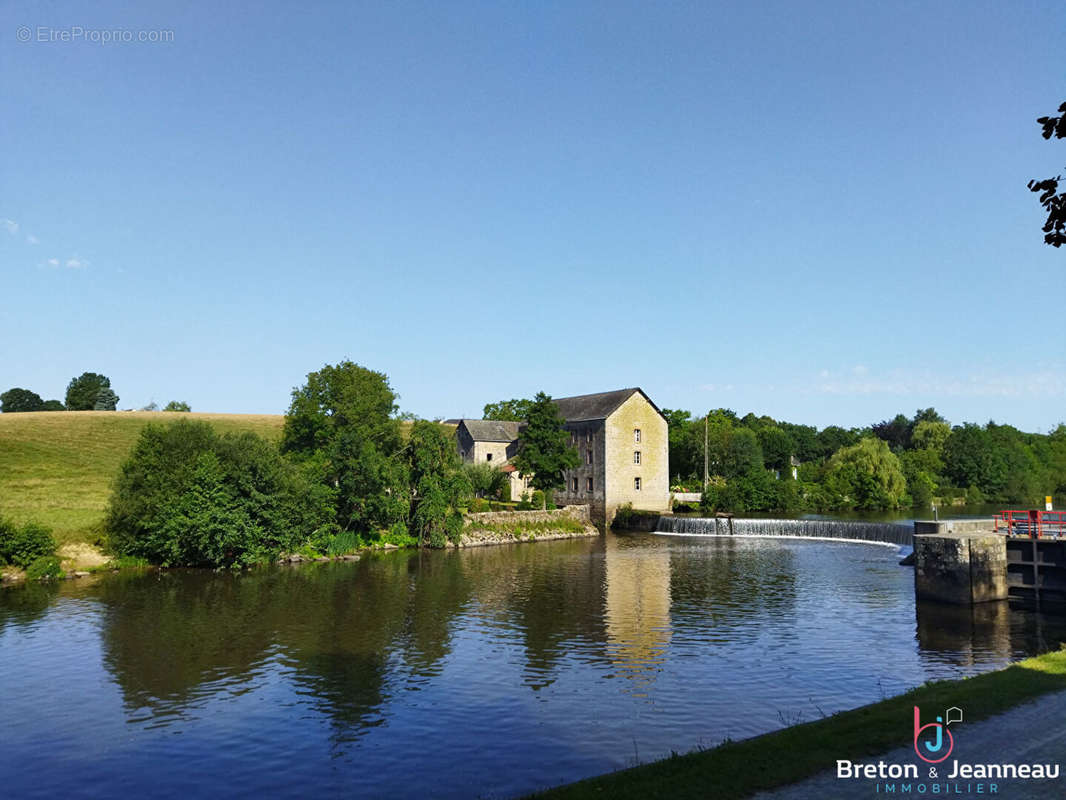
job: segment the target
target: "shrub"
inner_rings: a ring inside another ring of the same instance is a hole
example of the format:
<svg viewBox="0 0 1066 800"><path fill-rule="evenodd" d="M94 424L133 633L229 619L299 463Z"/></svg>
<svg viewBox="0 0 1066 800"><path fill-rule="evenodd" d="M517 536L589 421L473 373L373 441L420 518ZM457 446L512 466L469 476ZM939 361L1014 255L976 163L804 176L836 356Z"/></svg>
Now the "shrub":
<svg viewBox="0 0 1066 800"><path fill-rule="evenodd" d="M327 554L333 556L345 555L356 551L360 545L357 535L351 531L341 531L332 537L326 549Z"/></svg>
<svg viewBox="0 0 1066 800"><path fill-rule="evenodd" d="M27 568L27 572L26 576L28 580L38 580L48 578L55 578L62 577L64 574L60 566L60 562L57 557L49 555L50 556L41 556L32 561Z"/></svg>
<svg viewBox="0 0 1066 800"><path fill-rule="evenodd" d="M55 550L55 542L49 529L39 524L31 522L20 527L8 521L0 519L0 559L8 563L25 568L39 557L52 555Z"/></svg>
<svg viewBox="0 0 1066 800"><path fill-rule="evenodd" d="M332 499L322 487L310 486L300 469L283 459L274 445L251 433L219 435L209 424L183 421L166 426L146 425L128 460L123 464L113 492L106 522L111 548L120 555L140 557L165 566L241 566L274 559L282 551L293 552L306 545L318 550L326 548L334 531L332 524Z"/></svg>

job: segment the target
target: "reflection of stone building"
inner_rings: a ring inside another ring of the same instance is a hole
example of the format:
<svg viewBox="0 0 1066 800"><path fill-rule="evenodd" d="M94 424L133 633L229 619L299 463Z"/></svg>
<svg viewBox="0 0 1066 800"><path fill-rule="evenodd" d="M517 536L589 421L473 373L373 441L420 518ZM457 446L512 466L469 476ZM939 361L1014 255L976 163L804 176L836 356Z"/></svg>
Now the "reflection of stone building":
<svg viewBox="0 0 1066 800"><path fill-rule="evenodd" d="M630 547L625 539L608 533L605 539L605 563L606 597L605 623L610 659L629 677L640 682L650 683L664 660L664 652L670 640L671 567L669 548Z"/></svg>
<svg viewBox="0 0 1066 800"><path fill-rule="evenodd" d="M663 512L670 511L668 448L668 424L661 412L640 388L631 388L608 392L555 399L555 403L581 459L579 466L565 474L564 488L554 494L559 505L589 504L594 520L610 522L619 506L630 504L636 509ZM486 420L460 420L457 431L458 448L464 460L471 462L489 461L503 465L517 452L517 439L521 423ZM526 482L512 474L512 498L517 499L524 489L516 488L515 481Z"/></svg>

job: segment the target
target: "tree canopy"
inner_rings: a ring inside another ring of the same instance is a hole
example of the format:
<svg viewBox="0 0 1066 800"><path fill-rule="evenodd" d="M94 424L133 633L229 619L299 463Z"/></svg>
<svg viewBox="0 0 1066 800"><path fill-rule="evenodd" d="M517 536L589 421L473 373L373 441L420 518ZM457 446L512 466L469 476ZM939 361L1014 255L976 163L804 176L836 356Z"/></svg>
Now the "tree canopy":
<svg viewBox="0 0 1066 800"><path fill-rule="evenodd" d="M115 411L119 398L115 392L108 387L103 387L98 394L93 409L99 411Z"/></svg>
<svg viewBox="0 0 1066 800"><path fill-rule="evenodd" d="M191 412L191 408L188 403L181 401L170 401L164 408L163 410L169 412Z"/></svg>
<svg viewBox="0 0 1066 800"><path fill-rule="evenodd" d="M1039 201L1047 213L1047 217L1042 229L1045 235L1044 242L1057 248L1066 243L1066 192L1059 192L1059 183L1062 179L1061 174L1054 177L1041 180L1031 180L1027 183L1030 191L1039 193ZM1059 116L1045 116L1037 119L1037 123L1041 126L1043 139L1061 139L1066 138L1066 101L1058 107Z"/></svg>
<svg viewBox="0 0 1066 800"><path fill-rule="evenodd" d="M526 425L519 433L517 453L512 461L522 474L531 476L531 486L547 494L550 490L564 487L564 472L580 465L580 458L576 449L570 445L570 437L564 428L564 422L550 396L540 391L529 406Z"/></svg>
<svg viewBox="0 0 1066 800"><path fill-rule="evenodd" d="M27 389L16 387L0 394L0 413L32 412L46 410L45 403L39 395Z"/></svg>
<svg viewBox="0 0 1066 800"><path fill-rule="evenodd" d="M523 421L527 419L532 402L527 399L512 399L486 404L483 409L483 419L507 421Z"/></svg>
<svg viewBox="0 0 1066 800"><path fill-rule="evenodd" d="M96 406L101 390L111 388L110 379L104 375L90 372L86 372L71 380L66 390L65 403L67 409L72 411L93 410ZM114 401L118 401L117 395Z"/></svg>

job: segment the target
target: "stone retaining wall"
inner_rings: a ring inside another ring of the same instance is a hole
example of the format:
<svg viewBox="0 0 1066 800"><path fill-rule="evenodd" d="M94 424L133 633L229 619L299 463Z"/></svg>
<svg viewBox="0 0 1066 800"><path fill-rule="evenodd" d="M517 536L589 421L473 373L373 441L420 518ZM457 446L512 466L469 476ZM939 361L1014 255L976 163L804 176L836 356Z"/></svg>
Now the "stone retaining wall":
<svg viewBox="0 0 1066 800"><path fill-rule="evenodd" d="M572 505L561 509L547 510L481 512L466 515L468 523L459 542L458 547L468 547L511 543L525 541L538 541L593 536L599 535L599 531L590 522L590 507L586 505ZM577 521L584 527L581 532L562 530L554 531L549 527L542 531L516 534L492 529L523 522L550 523L558 520Z"/></svg>

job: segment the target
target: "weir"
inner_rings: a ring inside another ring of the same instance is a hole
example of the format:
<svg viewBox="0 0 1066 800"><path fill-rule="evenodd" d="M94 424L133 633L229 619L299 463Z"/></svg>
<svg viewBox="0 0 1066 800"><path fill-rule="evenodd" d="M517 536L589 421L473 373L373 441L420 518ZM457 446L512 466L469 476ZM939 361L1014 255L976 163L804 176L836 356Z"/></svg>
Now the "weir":
<svg viewBox="0 0 1066 800"><path fill-rule="evenodd" d="M875 522L808 519L758 519L698 518L674 516L661 516L655 529L656 533L721 536L738 536L780 538L787 537L884 543L906 547L913 546L913 531L910 526Z"/></svg>

